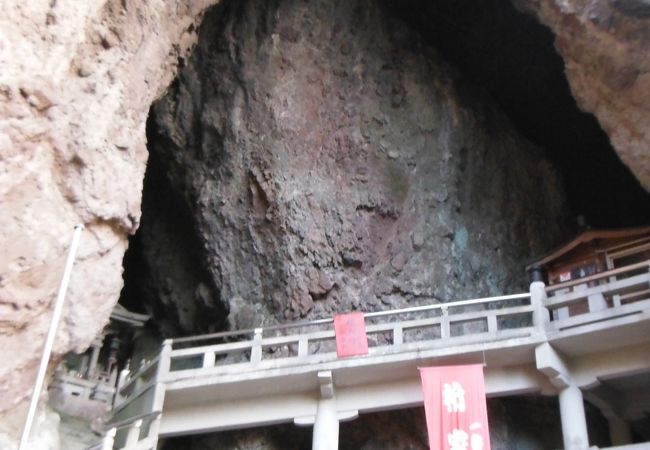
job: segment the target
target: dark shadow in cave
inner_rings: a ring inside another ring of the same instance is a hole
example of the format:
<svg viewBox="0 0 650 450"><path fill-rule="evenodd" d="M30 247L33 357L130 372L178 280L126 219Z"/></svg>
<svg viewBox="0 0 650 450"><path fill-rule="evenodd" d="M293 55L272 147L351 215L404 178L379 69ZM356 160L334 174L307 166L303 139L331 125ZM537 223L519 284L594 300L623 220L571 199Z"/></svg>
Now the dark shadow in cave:
<svg viewBox="0 0 650 450"><path fill-rule="evenodd" d="M570 205L574 213L584 215L588 224L594 227L620 227L650 223L650 195L642 187L614 151L605 132L601 129L595 117L578 109L564 74L563 60L553 48L554 34L532 16L517 11L511 2L500 0L440 0L436 1L410 0L395 2L382 0L386 7L416 30L471 82L486 89L495 99L522 135L543 148L548 158L560 169L563 176Z"/></svg>
<svg viewBox="0 0 650 450"><path fill-rule="evenodd" d="M217 295L218 289L214 287L204 265L203 249L195 225L195 220L180 193L175 191L167 179L165 163L157 153L151 151L143 185L142 220L140 229L129 241L129 247L124 258L124 285L119 302L129 310L150 314L158 331L167 337L224 330L227 311ZM158 137L148 121L147 136L149 142L155 141ZM187 319L183 320L181 314L194 320L188 326ZM157 293L163 291L163 298L157 298ZM204 285L203 289L194 289Z"/></svg>

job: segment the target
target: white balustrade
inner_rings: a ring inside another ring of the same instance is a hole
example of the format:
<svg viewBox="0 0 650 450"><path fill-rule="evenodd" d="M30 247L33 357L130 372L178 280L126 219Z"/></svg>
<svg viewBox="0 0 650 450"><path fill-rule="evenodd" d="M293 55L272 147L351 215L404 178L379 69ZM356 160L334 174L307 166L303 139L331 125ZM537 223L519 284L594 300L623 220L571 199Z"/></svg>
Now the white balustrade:
<svg viewBox="0 0 650 450"><path fill-rule="evenodd" d="M365 313L366 329L369 339L369 354L357 358L365 358L368 364L372 364L372 358L407 352L479 343L493 343L512 338L544 339L546 334L595 323L607 327L607 321L650 310L650 261L587 277L576 281L546 287L540 282L533 282L528 293L468 300L387 311ZM232 375L248 371L296 367L336 361L333 318L301 323L287 324L234 332L227 332L165 341L160 355L121 384L118 395L122 400L119 407L123 407L147 390L175 380L217 375ZM549 313L581 302L588 306L590 296L601 295L605 300L606 308L586 308L582 313L560 320L551 321ZM571 288L586 283L594 284L578 291ZM615 295L622 303L612 302Z"/></svg>

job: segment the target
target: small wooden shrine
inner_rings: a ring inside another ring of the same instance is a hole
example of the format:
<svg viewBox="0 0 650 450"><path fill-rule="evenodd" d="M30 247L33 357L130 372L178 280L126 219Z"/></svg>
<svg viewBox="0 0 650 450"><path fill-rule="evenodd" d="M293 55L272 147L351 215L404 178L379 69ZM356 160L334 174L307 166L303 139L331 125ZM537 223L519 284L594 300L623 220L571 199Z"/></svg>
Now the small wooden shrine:
<svg viewBox="0 0 650 450"><path fill-rule="evenodd" d="M142 329L150 316L129 311L118 303L112 311L109 323L95 340L87 351L81 354L69 354L56 369L49 391L49 402L51 407L58 412L70 416L84 419L101 418L107 415L113 403L118 375L121 349L120 342L130 342Z"/></svg>
<svg viewBox="0 0 650 450"><path fill-rule="evenodd" d="M612 270L612 279L621 276L616 274L618 269L635 265L647 265L650 261L650 226L643 227L609 230L590 229L583 232L574 239L526 267L534 280L545 281L549 287L554 286L553 292L557 293L573 290L585 289L597 285L606 280L593 275ZM572 315L583 312L587 305L573 305L564 311L565 314ZM602 300L608 304L614 300L606 298ZM625 276L632 276L635 272L627 271ZM618 303L626 299L617 298Z"/></svg>
<svg viewBox="0 0 650 450"><path fill-rule="evenodd" d="M528 272L532 272L540 268L546 273L548 286L585 277L604 271L626 266L643 261L650 260L650 226L644 227L611 230L586 230L574 239L527 267Z"/></svg>

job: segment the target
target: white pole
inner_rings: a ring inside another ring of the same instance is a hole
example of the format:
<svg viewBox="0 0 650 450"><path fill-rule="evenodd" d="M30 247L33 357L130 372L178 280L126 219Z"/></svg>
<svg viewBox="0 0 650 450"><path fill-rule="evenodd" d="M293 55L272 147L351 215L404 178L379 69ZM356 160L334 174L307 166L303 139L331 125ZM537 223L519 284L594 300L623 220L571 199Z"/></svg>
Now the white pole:
<svg viewBox="0 0 650 450"><path fill-rule="evenodd" d="M50 327L47 337L42 356L37 377L20 443L19 450L23 450L27 449L27 443L33 422L40 394L43 384L49 360L52 350L55 336L62 311L65 297L81 233L83 229L83 225L77 225L75 228L72 242L67 259L63 276L59 289L57 297Z"/></svg>
<svg viewBox="0 0 650 450"><path fill-rule="evenodd" d="M564 445L564 450L586 450L589 448L588 437L588 433L582 393L579 387L571 385L559 391L559 399L561 422Z"/></svg>

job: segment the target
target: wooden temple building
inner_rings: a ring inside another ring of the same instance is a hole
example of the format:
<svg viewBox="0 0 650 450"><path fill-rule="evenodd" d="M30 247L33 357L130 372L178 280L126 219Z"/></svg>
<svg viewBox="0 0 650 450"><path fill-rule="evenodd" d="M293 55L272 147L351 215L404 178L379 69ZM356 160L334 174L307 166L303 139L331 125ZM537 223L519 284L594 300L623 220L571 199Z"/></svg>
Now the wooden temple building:
<svg viewBox="0 0 650 450"><path fill-rule="evenodd" d="M122 368L119 363L125 360L124 344L131 343L149 319L148 315L131 312L118 303L111 314L109 323L84 354L70 354L55 371L54 378L49 390L49 402L53 409L69 416L101 423L108 417L114 401L119 372Z"/></svg>
<svg viewBox="0 0 650 450"><path fill-rule="evenodd" d="M612 276L616 277L616 270L625 268L625 277L633 276L635 272L630 272L631 266L639 265L639 273L644 271L650 259L650 226L611 230L586 230L571 241L531 264L527 268L533 280L545 282L555 295L590 288L607 281L596 275L605 271L613 271ZM564 318L589 311L597 311L609 307L618 306L638 299L647 297L650 292L650 285L648 290L642 292L636 291L626 294L610 296L590 296L588 301L572 305L554 312L554 319Z"/></svg>

